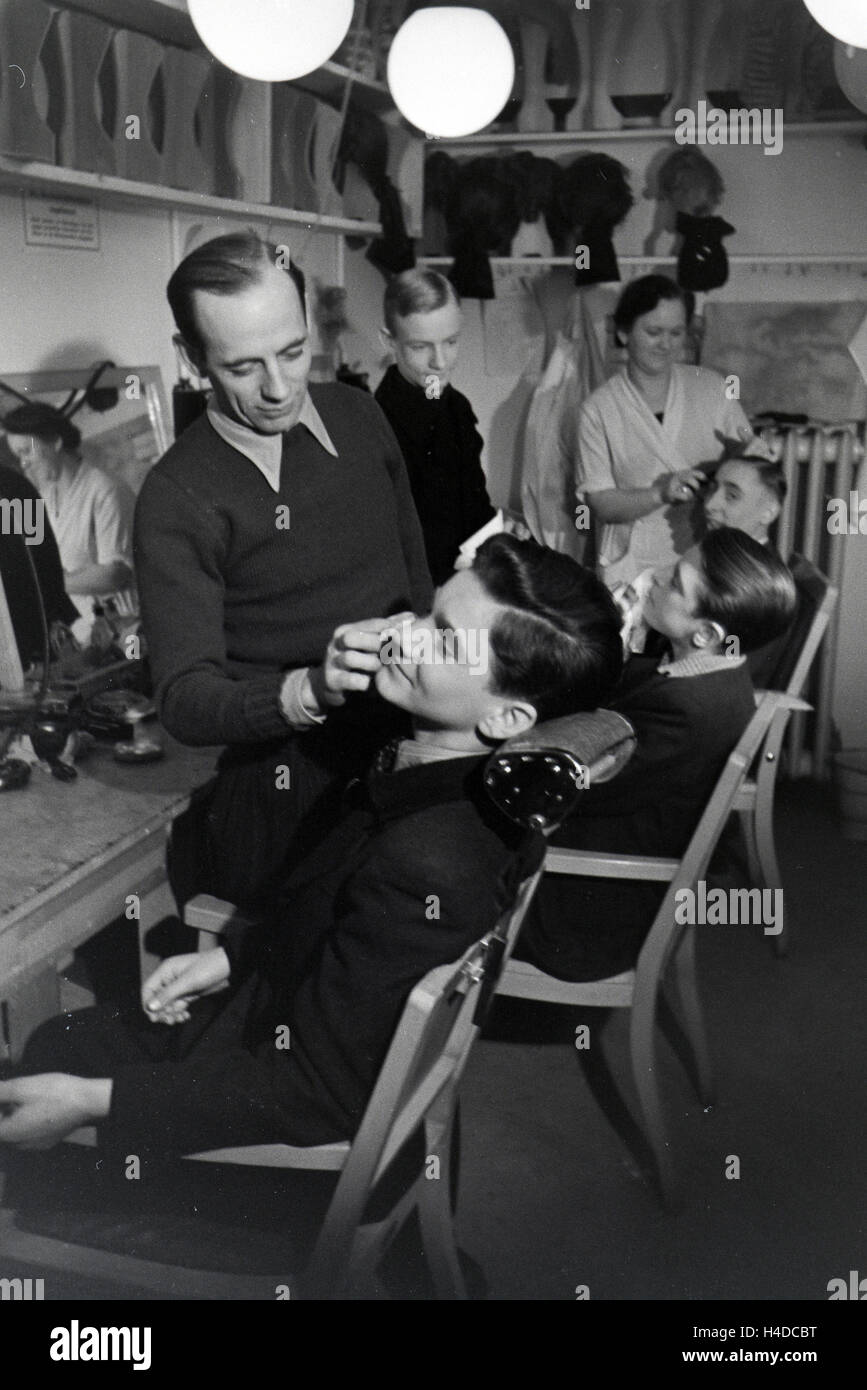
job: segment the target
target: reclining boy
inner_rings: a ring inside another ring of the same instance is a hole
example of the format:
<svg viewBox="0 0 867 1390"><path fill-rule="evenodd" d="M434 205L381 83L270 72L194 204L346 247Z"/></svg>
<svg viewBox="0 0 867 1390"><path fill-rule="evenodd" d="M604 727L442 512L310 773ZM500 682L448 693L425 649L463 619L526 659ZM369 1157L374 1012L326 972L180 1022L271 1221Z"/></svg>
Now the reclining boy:
<svg viewBox="0 0 867 1390"><path fill-rule="evenodd" d="M160 1158L214 1147L279 1141L311 1145L349 1137L357 1128L405 1001L417 981L435 966L453 961L495 924L524 875L539 864L544 847L538 832L529 835L494 808L481 782L490 747L543 720L607 704L621 671L619 614L603 583L566 556L502 534L482 545L472 565L438 589L432 614L383 631L382 624L343 632L343 651L359 689L373 681L381 696L411 716L412 736L384 750L367 781L350 789L343 819L289 878L279 921L244 935L227 934L215 950L166 959L142 988L144 1014L92 1008L50 1020L35 1031L25 1051L22 1076L0 1083L0 1142L47 1148L81 1125L96 1123L111 1168L131 1152Z"/></svg>

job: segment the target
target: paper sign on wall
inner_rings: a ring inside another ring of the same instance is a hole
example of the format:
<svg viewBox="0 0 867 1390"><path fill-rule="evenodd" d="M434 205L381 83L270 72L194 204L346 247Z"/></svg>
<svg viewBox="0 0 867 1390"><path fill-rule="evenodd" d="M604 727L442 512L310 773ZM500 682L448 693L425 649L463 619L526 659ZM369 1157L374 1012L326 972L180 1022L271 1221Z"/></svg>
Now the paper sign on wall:
<svg viewBox="0 0 867 1390"><path fill-rule="evenodd" d="M93 199L82 197L70 197L49 193L27 191L23 196L25 242L29 245L76 249L98 250L100 245L99 206Z"/></svg>

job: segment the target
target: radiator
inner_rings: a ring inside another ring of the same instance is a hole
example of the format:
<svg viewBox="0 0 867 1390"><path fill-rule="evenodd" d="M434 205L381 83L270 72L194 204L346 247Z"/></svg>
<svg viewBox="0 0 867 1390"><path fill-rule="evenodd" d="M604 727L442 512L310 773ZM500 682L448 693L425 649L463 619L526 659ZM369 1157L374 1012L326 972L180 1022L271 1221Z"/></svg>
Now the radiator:
<svg viewBox="0 0 867 1390"><path fill-rule="evenodd" d="M846 536L828 534L828 500L833 497L848 500L856 485L859 465L864 456L864 422L827 425L819 422L769 427L760 418L752 423L783 463L788 491L778 524L777 545L780 555L786 558L794 551L813 562L842 593L842 577ZM808 776L824 780L829 774L829 755L831 750L832 708L840 601L838 601L804 695L814 708L812 715L796 714L791 718L787 746L788 773L791 777Z"/></svg>

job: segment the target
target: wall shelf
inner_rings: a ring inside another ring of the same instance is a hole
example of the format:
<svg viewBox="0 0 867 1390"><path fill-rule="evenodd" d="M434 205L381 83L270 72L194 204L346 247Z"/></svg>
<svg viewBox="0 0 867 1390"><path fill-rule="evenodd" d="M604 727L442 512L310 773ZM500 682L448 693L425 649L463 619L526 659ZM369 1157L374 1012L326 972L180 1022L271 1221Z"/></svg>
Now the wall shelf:
<svg viewBox="0 0 867 1390"><path fill-rule="evenodd" d="M192 51L205 52L204 46L188 14L152 0L62 0L64 8L83 12L115 26L143 33L158 40ZM300 87L316 95L337 103L342 99L346 78L352 78L352 92L357 104L377 111L393 109L394 104L387 86L381 82L370 79L339 63L328 61L317 70L293 81L290 85Z"/></svg>
<svg viewBox="0 0 867 1390"><path fill-rule="evenodd" d="M332 61L328 61L318 69L288 84L308 91L337 105L342 101L346 81L351 80L351 101L359 107L377 112L394 110L394 103L388 87L383 83L363 77L351 69Z"/></svg>
<svg viewBox="0 0 867 1390"><path fill-rule="evenodd" d="M728 255L729 265L746 265L760 267L814 265L867 265L867 253L843 252L835 254L755 253L740 253ZM574 267L574 259L570 257L512 256L506 257L490 256L492 266L522 267L526 269L539 268ZM618 264L628 266L671 266L677 263L677 256L634 255L618 254ZM419 260L430 266L450 265L455 258L451 256L420 256Z"/></svg>
<svg viewBox="0 0 867 1390"><path fill-rule="evenodd" d="M0 187L21 192L27 187L81 195L97 195L113 202L198 212L210 216L252 219L280 224L319 228L324 231L363 236L382 234L380 223L257 203L249 203L215 195L151 184L33 161L19 161L0 155Z"/></svg>
<svg viewBox="0 0 867 1390"><path fill-rule="evenodd" d="M497 145L518 145L524 147L540 145L601 144L611 141L630 140L659 140L674 139L676 126L666 127L641 127L599 130L535 132L483 132L462 137L429 139L427 143L430 148L448 147L455 149ZM867 131L867 122L856 117L851 119L808 122L785 122L784 136L827 135L849 133L858 135Z"/></svg>
<svg viewBox="0 0 867 1390"><path fill-rule="evenodd" d="M289 208L263 201L251 201L109 174L74 167L75 159L57 165L40 160L0 153L0 187L7 189L40 188L58 193L94 195L113 203L192 211L210 216L263 221L346 235L381 236L381 223L327 212L322 214L303 208ZM215 70L221 66L207 54L187 12L153 0L61 0L61 9L99 20L102 25L145 35L169 47L207 56ZM394 109L386 84L373 81L339 63L329 62L297 82L273 85L305 90L339 107L349 80L353 101L364 109L382 111ZM246 185L256 198L268 197L269 181L254 181ZM248 87L270 93L270 84L252 82Z"/></svg>

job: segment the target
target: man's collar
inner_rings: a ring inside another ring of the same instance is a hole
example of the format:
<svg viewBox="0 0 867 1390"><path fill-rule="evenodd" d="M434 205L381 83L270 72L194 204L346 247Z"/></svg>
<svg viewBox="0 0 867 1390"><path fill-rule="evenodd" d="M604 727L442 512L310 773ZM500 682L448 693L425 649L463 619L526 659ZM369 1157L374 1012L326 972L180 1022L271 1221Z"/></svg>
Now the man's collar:
<svg viewBox="0 0 867 1390"><path fill-rule="evenodd" d="M262 435L232 419L220 411L212 398L207 407L208 421L223 440L250 460L262 474L274 492L279 491L283 435ZM337 458L338 453L308 392L305 396L297 424L304 425L326 452Z"/></svg>

